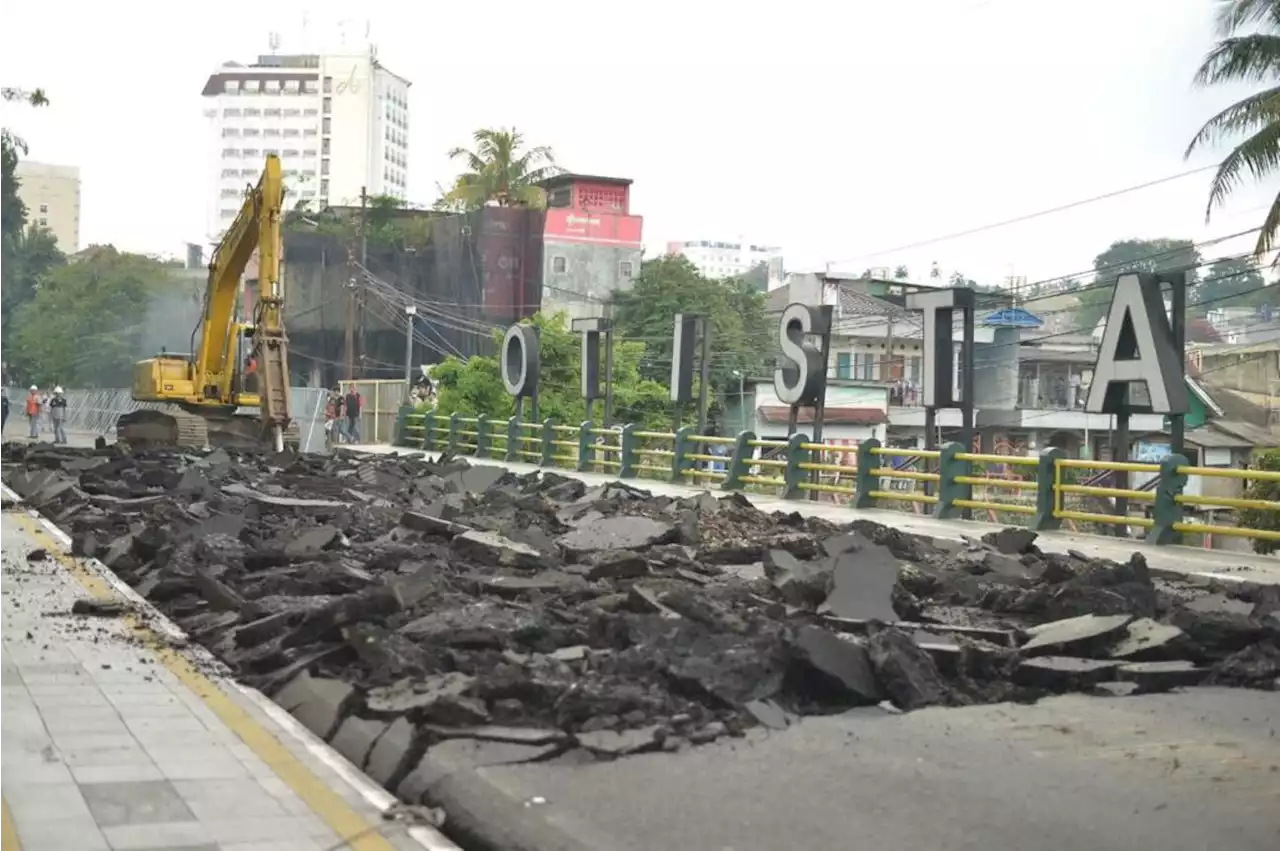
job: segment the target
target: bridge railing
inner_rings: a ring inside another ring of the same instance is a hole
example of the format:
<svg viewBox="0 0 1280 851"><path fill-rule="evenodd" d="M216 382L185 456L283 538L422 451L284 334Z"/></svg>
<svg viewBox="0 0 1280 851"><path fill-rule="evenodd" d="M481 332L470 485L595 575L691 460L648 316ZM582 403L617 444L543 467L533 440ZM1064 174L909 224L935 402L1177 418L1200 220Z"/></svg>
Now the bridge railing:
<svg viewBox="0 0 1280 851"><path fill-rule="evenodd" d="M786 440L765 440L748 431L729 437L696 434L692 427L666 432L637 429L633 424L603 429L589 422L573 425L546 420L538 423L422 412L403 408L398 417L395 443L399 446L630 478L643 478L735 491L760 491L791 499L812 498L821 493L844 495L857 509L907 504L945 520L978 510L992 522L1023 524L1038 530L1054 530L1067 521L1144 529L1146 540L1161 544L1179 542L1183 535L1221 535L1280 542L1280 530L1183 521L1183 507L1209 505L1253 512L1280 512L1280 501L1257 498L1203 497L1183 493L1188 476L1234 477L1260 483L1280 482L1280 472L1193 467L1182 456L1171 456L1159 464L1066 459L1061 449L1050 449L1037 456L1004 456L968 452L955 442L934 450L884 447L875 439L863 441L856 449L857 464L829 463L824 458L848 456L850 446L812 442L807 435L797 434ZM1125 488L1103 486L1098 472L1155 474L1155 487ZM1109 514L1086 510L1092 498L1140 507L1141 514ZM922 485L909 491L892 488L896 480Z"/></svg>

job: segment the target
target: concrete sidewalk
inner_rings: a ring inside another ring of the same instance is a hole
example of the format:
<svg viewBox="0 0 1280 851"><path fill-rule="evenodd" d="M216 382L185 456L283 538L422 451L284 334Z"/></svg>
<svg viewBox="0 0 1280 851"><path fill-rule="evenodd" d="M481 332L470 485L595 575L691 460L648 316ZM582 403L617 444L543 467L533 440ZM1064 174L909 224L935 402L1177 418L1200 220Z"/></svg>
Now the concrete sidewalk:
<svg viewBox="0 0 1280 851"><path fill-rule="evenodd" d="M261 695L224 680L204 651L175 649L171 624L152 612L140 616L102 617L69 614L76 600L121 601L127 592L111 575L63 554L65 542L48 523L18 508L2 515L3 561L3 851L96 851L100 849L187 849L191 851L313 851L338 847L369 851L454 847L433 831L418 827L411 834L405 820L384 820L383 811L395 801ZM45 550L49 557L28 560L34 550Z"/></svg>
<svg viewBox="0 0 1280 851"><path fill-rule="evenodd" d="M1206 550L1183 546L1158 546L1137 540L1109 538L1093 535L1056 531L1039 533L1036 543L1041 550L1049 552L1079 551L1089 556L1124 562L1135 552L1142 552L1151 568L1181 574L1211 576L1221 579L1280 584L1280 558L1218 550ZM784 499L760 494L743 493L750 501L765 511L798 512L803 515L823 518L835 523L847 523L857 519L869 520L907 532L936 539L957 541L965 537L974 538L1004 528L1000 525L976 521L942 520L925 515L881 509L858 509L826 503ZM518 474L543 471L574 477L592 486L621 480L612 475L576 471L466 456L467 460L476 464L504 467ZM665 495L687 496L707 489L648 479L626 479L625 484ZM384 445L341 446L340 451L374 454L402 454L435 457L439 454Z"/></svg>

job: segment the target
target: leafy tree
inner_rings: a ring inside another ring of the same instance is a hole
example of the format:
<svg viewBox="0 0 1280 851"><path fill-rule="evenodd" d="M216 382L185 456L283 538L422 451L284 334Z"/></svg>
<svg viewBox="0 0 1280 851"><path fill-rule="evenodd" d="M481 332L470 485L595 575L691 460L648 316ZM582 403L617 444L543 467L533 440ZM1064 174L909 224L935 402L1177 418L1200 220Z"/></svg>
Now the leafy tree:
<svg viewBox="0 0 1280 851"><path fill-rule="evenodd" d="M766 295L740 279L715 280L704 277L690 261L682 256L666 256L644 262L631 290L613 293L614 318L619 335L646 342L646 354L641 369L646 378L665 383L669 381L672 358L673 316L678 313L699 313L709 316L712 330L710 388L713 393L736 383L735 373L759 373L765 368L766 360L775 353L774 335L766 311Z"/></svg>
<svg viewBox="0 0 1280 851"><path fill-rule="evenodd" d="M426 211L406 207L400 199L385 194L368 197L364 214L364 236L368 245L398 248L422 248L429 242L432 228L431 214ZM348 244L360 239L362 225L360 208L327 208L318 212L308 210L305 202L300 202L285 214L283 226L286 233L311 233L337 237Z"/></svg>
<svg viewBox="0 0 1280 851"><path fill-rule="evenodd" d="M49 273L66 262L66 258L58 247L55 238L49 230L34 225L12 238L6 233L3 266L0 270L0 280L4 309L0 326L2 330L6 360L13 346L14 336L10 333L15 319L22 307L34 298L42 282Z"/></svg>
<svg viewBox="0 0 1280 851"><path fill-rule="evenodd" d="M453 185L437 203L437 208L455 211L475 210L493 201L502 206L542 208L546 205L545 192L536 184L562 171L556 164L552 150L544 145L523 150L524 138L515 128L507 129L479 129L474 134L475 149L457 147L448 152L450 159L464 159L468 170L457 177Z"/></svg>
<svg viewBox="0 0 1280 851"><path fill-rule="evenodd" d="M0 100L6 103L23 103L36 107L46 106L50 102L42 89L28 90L12 87L0 87ZM24 154L28 151L25 141L7 128L0 131L0 144L7 153L11 148Z"/></svg>
<svg viewBox="0 0 1280 851"><path fill-rule="evenodd" d="M1186 151L1187 158L1197 149L1218 144L1228 139L1240 140L1221 162L1212 181L1205 219L1230 196L1247 172L1257 181L1280 172L1280 43L1280 0L1228 0L1220 4L1217 26L1220 39L1204 58L1195 76L1195 82L1202 86L1250 84L1261 85L1262 89L1232 104L1208 120L1192 140ZM1272 248L1280 222L1280 197L1278 193L1265 218L1255 246L1255 254L1260 257Z"/></svg>
<svg viewBox="0 0 1280 851"><path fill-rule="evenodd" d="M893 275L894 280L909 280L909 271L907 266L903 265L899 265L894 268Z"/></svg>
<svg viewBox="0 0 1280 851"><path fill-rule="evenodd" d="M576 424L585 420L585 402L580 392L581 338L569 328L564 315L537 314L528 323L538 327L540 348L540 373L538 403L538 419L552 418L563 424ZM502 421L514 414L514 401L507 393L501 380L501 367L497 357L472 357L464 361L451 356L432 368L432 376L439 386L435 409L442 414L460 413L467 416L485 415ZM613 364L614 421L642 423L649 427L664 428L670 426L670 406L667 388L662 384L641 378L639 366L645 350L643 342L615 341ZM603 413L602 405L596 404L595 419L601 421ZM494 339L499 342L503 333L497 332Z"/></svg>
<svg viewBox="0 0 1280 851"><path fill-rule="evenodd" d="M1109 308L1114 290L1114 283L1122 275L1133 272L1158 272L1186 269L1188 286L1194 288L1199 276L1197 269L1201 264L1201 257L1194 243L1186 239L1160 238L1156 239L1132 239L1116 241L1094 258L1094 285L1078 291L1080 302L1077 327L1084 331L1092 331Z"/></svg>
<svg viewBox="0 0 1280 851"><path fill-rule="evenodd" d="M171 293L176 285L172 269L150 257L119 252L111 246L97 246L80 253L75 262L55 267L46 274L34 296L16 312L13 336L16 369L42 384L89 386L126 386L130 380L133 361L155 353L144 350L149 305L153 299Z"/></svg>
<svg viewBox="0 0 1280 851"><path fill-rule="evenodd" d="M1216 260L1210 268L1206 277L1194 290L1194 301L1199 302L1215 302L1200 309L1209 309L1215 306L1244 306L1261 304L1268 299L1267 291L1263 289L1265 282L1254 261L1244 258L1229 257Z"/></svg>
<svg viewBox="0 0 1280 851"><path fill-rule="evenodd" d="M1280 514L1272 510L1255 508L1240 511L1238 524L1244 527L1263 530L1280 530ZM1249 499L1272 501L1280 500L1280 482L1252 480L1244 496ZM1271 472L1280 472L1280 451L1272 450L1256 456L1256 463L1252 465L1256 469ZM1256 539L1252 542L1255 552L1264 554L1272 553L1280 549L1280 542L1269 540Z"/></svg>
<svg viewBox="0 0 1280 851"><path fill-rule="evenodd" d="M954 271L949 278L949 282L952 287L967 287L977 289L978 285L975 281L966 277L961 271Z"/></svg>

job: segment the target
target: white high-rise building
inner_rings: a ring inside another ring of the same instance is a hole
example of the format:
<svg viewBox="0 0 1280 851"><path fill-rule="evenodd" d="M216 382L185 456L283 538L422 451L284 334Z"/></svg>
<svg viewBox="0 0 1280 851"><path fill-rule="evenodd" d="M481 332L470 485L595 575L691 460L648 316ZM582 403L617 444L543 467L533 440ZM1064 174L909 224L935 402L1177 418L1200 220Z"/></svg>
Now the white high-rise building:
<svg viewBox="0 0 1280 851"><path fill-rule="evenodd" d="M406 197L409 126L408 101L409 81L385 69L377 59L372 45L356 50L329 54L263 55L250 65L227 62L209 77L202 92L212 135L208 229L211 239L219 238L239 210L246 184L258 180L267 154L274 151L282 159L289 209L302 200L313 208L359 204L362 188L371 196Z"/></svg>
<svg viewBox="0 0 1280 851"><path fill-rule="evenodd" d="M740 238L732 241L717 241L699 240L668 242L667 254L685 256L705 276L711 278L723 278L741 275L761 264L766 264L771 279L775 277L781 279L783 273L782 250L776 247L751 244Z"/></svg>

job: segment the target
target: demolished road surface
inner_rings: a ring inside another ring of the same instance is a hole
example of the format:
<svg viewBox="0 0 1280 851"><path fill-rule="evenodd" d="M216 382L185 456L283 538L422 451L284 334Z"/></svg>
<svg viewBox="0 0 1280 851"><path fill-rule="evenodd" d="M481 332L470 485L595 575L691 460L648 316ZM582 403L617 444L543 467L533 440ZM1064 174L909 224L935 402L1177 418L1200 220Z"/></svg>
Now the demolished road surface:
<svg viewBox="0 0 1280 851"><path fill-rule="evenodd" d="M449 806L457 767L527 762L580 763L692 748L761 728L784 729L804 717L878 705L902 710L1019 701L1072 691L1107 697L1209 684L1275 690L1280 672L1280 587L1152 576L1139 553L1123 564L1037 551L1034 533L1010 528L983 541L941 544L861 520L842 527L796 514L764 514L741 496L658 497L619 482L594 489L552 472L521 476L455 459L210 454L6 445L5 483L70 534L75 555L96 557L231 668L239 680L262 690L366 773L408 802ZM460 838L484 830L453 812L445 830Z"/></svg>

